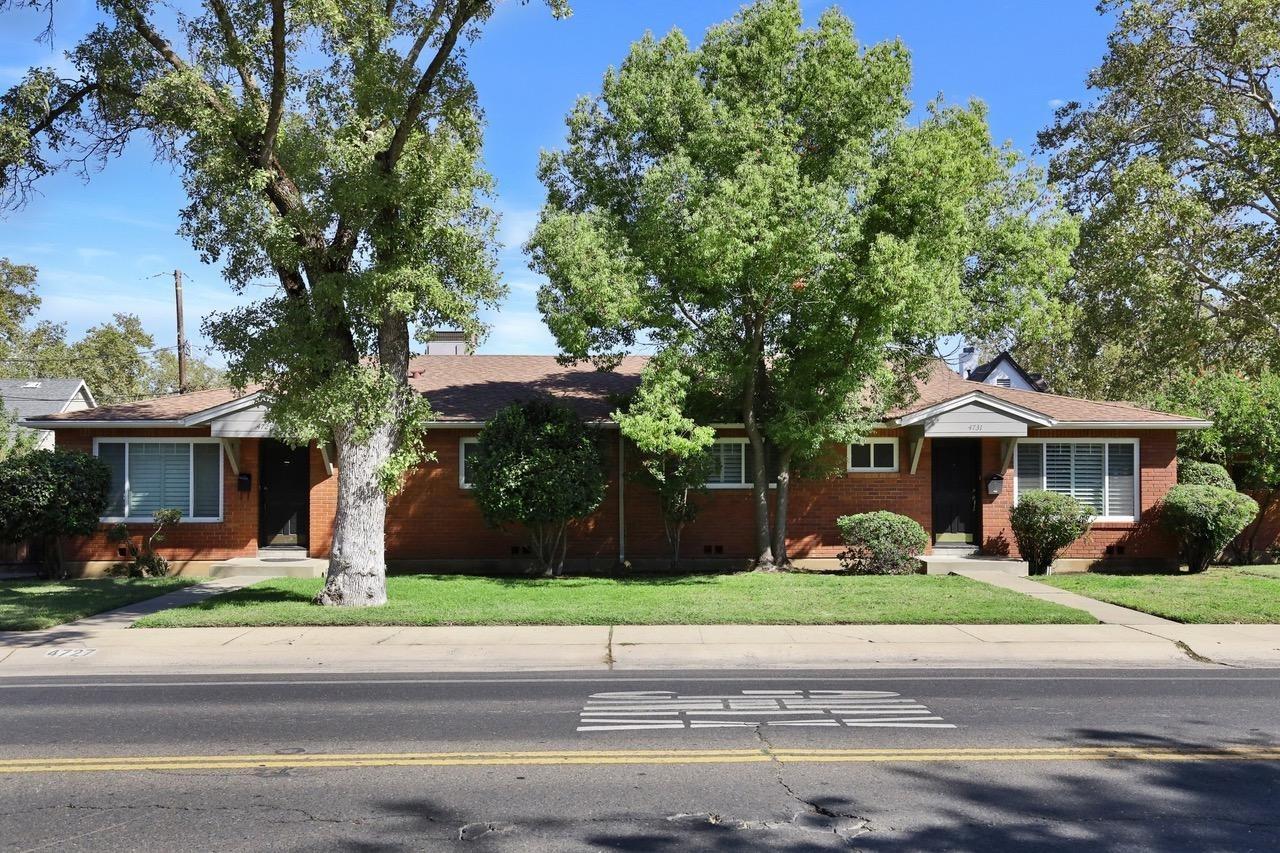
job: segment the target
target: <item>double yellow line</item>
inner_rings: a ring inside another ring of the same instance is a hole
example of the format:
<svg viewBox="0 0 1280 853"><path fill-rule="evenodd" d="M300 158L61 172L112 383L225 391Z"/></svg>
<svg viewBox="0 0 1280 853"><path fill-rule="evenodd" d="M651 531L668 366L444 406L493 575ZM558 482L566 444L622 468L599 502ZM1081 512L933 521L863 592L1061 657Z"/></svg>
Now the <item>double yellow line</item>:
<svg viewBox="0 0 1280 853"><path fill-rule="evenodd" d="M1280 746L1178 747L1129 746L1088 746L1080 747L990 747L891 749L747 749L587 750L352 754L340 753L240 755L132 756L0 759L0 775L23 773L143 772L187 770L225 770L321 768L614 765L785 763L873 763L1085 761L1280 761Z"/></svg>

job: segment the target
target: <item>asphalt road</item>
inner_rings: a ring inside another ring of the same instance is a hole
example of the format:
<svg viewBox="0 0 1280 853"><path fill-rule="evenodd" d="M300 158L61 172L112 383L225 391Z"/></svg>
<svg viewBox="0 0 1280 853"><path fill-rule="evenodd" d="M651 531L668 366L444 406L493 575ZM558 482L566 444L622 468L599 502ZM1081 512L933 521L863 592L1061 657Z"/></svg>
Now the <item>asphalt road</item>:
<svg viewBox="0 0 1280 853"><path fill-rule="evenodd" d="M876 670L863 672L454 675L0 679L0 850L587 850L1280 850L1280 671L1208 669L1169 671Z"/></svg>

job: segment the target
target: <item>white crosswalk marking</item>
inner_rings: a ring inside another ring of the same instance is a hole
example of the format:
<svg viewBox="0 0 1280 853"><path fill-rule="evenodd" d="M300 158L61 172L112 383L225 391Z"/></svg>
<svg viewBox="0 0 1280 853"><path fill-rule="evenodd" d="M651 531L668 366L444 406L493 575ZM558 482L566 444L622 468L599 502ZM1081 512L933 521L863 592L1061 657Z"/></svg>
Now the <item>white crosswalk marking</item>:
<svg viewBox="0 0 1280 853"><path fill-rule="evenodd" d="M580 715L578 732L658 729L735 728L759 726L794 726L912 728L956 728L918 701L889 691L830 690L758 690L724 695L680 695L672 691L631 691L592 693Z"/></svg>

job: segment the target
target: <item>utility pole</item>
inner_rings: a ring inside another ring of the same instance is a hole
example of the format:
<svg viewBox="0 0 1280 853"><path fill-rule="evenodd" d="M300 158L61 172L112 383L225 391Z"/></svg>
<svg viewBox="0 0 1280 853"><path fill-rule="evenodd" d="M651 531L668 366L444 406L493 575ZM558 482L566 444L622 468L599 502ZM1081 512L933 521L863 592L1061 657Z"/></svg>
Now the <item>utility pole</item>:
<svg viewBox="0 0 1280 853"><path fill-rule="evenodd" d="M185 334L183 308L183 286L181 270L175 269L173 273L174 279L176 307L177 342L178 388L179 393L185 393L187 389L187 348Z"/></svg>

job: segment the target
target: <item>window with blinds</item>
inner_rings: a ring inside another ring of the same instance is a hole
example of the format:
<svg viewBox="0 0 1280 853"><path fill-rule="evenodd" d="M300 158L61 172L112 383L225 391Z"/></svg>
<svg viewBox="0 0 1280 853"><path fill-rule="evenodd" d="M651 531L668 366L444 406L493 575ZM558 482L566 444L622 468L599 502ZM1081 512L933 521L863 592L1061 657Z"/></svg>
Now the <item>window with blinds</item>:
<svg viewBox="0 0 1280 853"><path fill-rule="evenodd" d="M1098 442L1090 441L1019 441L1015 461L1016 495L1032 490L1045 490L1071 496L1090 508L1099 519L1134 520L1138 514L1136 463L1136 440Z"/></svg>
<svg viewBox="0 0 1280 853"><path fill-rule="evenodd" d="M711 464L707 484L711 486L739 486L751 484L751 463L750 446L745 440L733 439L718 439L708 448Z"/></svg>
<svg viewBox="0 0 1280 853"><path fill-rule="evenodd" d="M222 521L223 488L222 479L222 450L219 442L163 442L139 440L102 440L96 443L95 453L108 467L110 474L108 505L103 521L150 521L155 511L162 509L179 509L185 521Z"/></svg>

